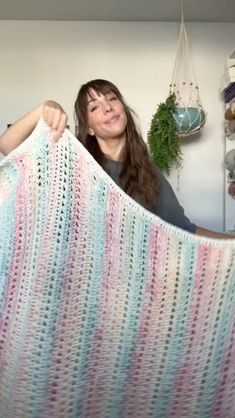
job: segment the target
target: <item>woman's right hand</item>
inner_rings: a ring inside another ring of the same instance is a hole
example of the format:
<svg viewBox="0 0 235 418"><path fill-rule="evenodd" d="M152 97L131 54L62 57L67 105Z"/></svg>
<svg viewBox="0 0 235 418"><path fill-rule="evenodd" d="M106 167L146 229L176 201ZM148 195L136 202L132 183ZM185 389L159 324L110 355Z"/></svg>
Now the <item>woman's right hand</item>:
<svg viewBox="0 0 235 418"><path fill-rule="evenodd" d="M51 129L52 131L52 136L54 141L57 142L62 135L66 127L67 122L68 118L67 115L64 110L59 103L58 103L54 101L48 100L43 103L42 108L42 118Z"/></svg>
<svg viewBox="0 0 235 418"><path fill-rule="evenodd" d="M42 117L47 124L52 130L52 137L55 142L59 140L63 133L66 127L68 117L63 108L56 102L48 100L41 104L17 121L7 129L4 133L0 135L0 151L3 155L7 155L14 149L22 143L31 133L35 127L41 117Z"/></svg>

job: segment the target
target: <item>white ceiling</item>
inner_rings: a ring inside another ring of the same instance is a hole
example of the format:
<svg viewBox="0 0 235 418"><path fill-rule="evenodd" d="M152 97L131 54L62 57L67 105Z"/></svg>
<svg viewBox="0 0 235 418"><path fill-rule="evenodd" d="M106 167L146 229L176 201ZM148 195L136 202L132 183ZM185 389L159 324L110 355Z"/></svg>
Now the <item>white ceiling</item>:
<svg viewBox="0 0 235 418"><path fill-rule="evenodd" d="M10 19L17 20L81 20L114 21L165 21L174 22L180 20L180 14L181 0L65 0L0 0L0 20ZM217 22L235 22L235 0L184 0L184 12L186 21Z"/></svg>

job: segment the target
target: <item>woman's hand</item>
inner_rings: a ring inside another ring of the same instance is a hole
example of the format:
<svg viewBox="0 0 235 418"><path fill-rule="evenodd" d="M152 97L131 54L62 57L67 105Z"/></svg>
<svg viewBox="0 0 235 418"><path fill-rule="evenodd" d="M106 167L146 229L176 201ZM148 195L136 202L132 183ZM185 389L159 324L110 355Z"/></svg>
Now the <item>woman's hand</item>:
<svg viewBox="0 0 235 418"><path fill-rule="evenodd" d="M43 103L42 110L42 116L47 125L51 128L54 141L57 142L62 135L66 127L67 122L68 118L67 115L64 110L59 103L52 101L48 100Z"/></svg>
<svg viewBox="0 0 235 418"><path fill-rule="evenodd" d="M42 117L49 127L51 128L54 141L58 141L62 135L66 127L67 121L67 115L61 106L56 102L48 100L41 104L17 121L6 130L0 137L0 153L7 155L14 149L22 143L31 133L35 127L41 117Z"/></svg>

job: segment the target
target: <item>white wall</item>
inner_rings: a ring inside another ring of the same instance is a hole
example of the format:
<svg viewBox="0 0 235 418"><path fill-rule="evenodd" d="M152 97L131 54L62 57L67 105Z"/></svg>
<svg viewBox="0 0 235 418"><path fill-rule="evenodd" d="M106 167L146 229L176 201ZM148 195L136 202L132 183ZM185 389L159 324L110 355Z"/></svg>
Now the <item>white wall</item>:
<svg viewBox="0 0 235 418"><path fill-rule="evenodd" d="M4 131L7 124L12 122L45 99L51 98L60 102L68 112L70 125L73 132L73 104L78 90L81 84L93 78L106 78L116 83L123 93L128 103L138 114L145 139L151 119L157 105L167 98L174 62L179 29L179 24L172 23L86 22L62 22L0 21L0 89L1 93L0 108L0 132ZM223 193L224 175L223 164L224 150L223 117L223 100L220 94L220 83L227 56L234 48L235 24L205 23L186 23L197 80L199 85L202 102L208 113L208 119L203 133L199 138L186 140L182 147L184 155L183 169L180 174L180 191L177 193L177 171L171 175L170 180L188 216L195 222L205 227L219 231L223 230Z"/></svg>

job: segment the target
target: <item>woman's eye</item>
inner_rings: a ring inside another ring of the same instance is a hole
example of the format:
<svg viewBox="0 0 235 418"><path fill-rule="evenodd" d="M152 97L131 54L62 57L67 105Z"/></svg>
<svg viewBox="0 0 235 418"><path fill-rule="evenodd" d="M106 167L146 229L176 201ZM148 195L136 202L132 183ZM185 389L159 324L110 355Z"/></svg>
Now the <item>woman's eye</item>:
<svg viewBox="0 0 235 418"><path fill-rule="evenodd" d="M94 112L97 108L97 106L93 106L95 107L91 107L90 110L92 112Z"/></svg>
<svg viewBox="0 0 235 418"><path fill-rule="evenodd" d="M112 101L118 100L116 99L118 98L114 95L109 95L111 96L107 96L107 100Z"/></svg>

